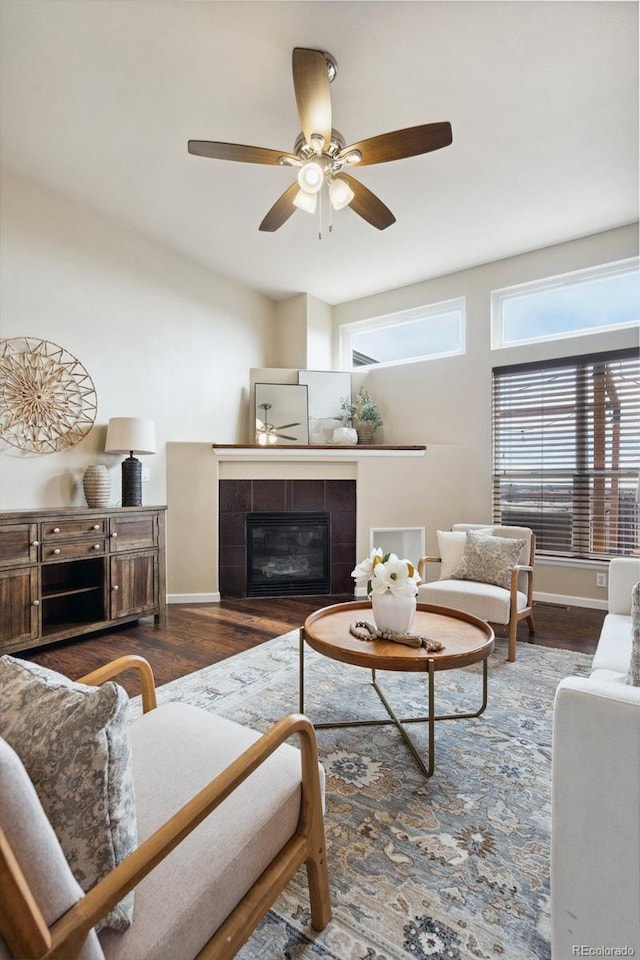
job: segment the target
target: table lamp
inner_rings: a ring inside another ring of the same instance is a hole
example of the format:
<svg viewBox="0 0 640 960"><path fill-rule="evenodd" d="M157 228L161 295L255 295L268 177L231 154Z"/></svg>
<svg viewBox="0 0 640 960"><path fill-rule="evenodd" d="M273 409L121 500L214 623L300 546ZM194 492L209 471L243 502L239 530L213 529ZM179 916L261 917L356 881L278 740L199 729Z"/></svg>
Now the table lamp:
<svg viewBox="0 0 640 960"><path fill-rule="evenodd" d="M130 454L122 463L122 506L142 506L142 473L141 462L133 455L136 453L144 455L156 453L155 427L151 419L120 417L109 419L105 447L105 452L109 453Z"/></svg>

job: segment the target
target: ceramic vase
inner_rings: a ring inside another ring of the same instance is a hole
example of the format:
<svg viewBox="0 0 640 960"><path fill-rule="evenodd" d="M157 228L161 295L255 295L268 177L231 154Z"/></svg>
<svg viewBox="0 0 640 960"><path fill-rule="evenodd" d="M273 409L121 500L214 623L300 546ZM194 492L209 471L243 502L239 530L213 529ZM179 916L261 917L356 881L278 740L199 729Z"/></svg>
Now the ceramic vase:
<svg viewBox="0 0 640 960"><path fill-rule="evenodd" d="M376 627L380 630L385 630L398 633L406 633L410 630L416 610L417 600L416 596L396 597L389 590L382 594L372 593L372 609Z"/></svg>
<svg viewBox="0 0 640 960"><path fill-rule="evenodd" d="M108 468L104 465L89 465L86 469L83 478L83 488L86 501L89 507L100 507L109 505L111 493L111 480Z"/></svg>
<svg viewBox="0 0 640 960"><path fill-rule="evenodd" d="M332 443L340 445L356 445L358 442L358 435L355 429L351 427L342 426L335 429L332 436Z"/></svg>

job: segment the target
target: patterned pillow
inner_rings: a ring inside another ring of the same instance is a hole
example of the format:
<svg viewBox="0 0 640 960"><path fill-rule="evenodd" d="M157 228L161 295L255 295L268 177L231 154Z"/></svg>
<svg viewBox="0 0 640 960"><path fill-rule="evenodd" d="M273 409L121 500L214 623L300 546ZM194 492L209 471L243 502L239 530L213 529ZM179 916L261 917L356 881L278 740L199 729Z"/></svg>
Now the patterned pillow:
<svg viewBox="0 0 640 960"><path fill-rule="evenodd" d="M467 531L464 551L460 565L451 575L451 579L471 580L477 582L497 585L510 590L512 569L518 562L525 541L489 535L481 531Z"/></svg>
<svg viewBox="0 0 640 960"><path fill-rule="evenodd" d="M112 682L96 687L76 683L46 668L5 655L0 658L0 734L15 750L26 769L78 883L86 893L137 846L137 830L128 722L129 700L123 688ZM104 918L103 925L122 931L131 924L133 910L132 891Z"/></svg>
<svg viewBox="0 0 640 960"><path fill-rule="evenodd" d="M636 583L632 592L631 623L632 644L630 661L628 673L626 679L627 683L636 686L640 686L640 583Z"/></svg>

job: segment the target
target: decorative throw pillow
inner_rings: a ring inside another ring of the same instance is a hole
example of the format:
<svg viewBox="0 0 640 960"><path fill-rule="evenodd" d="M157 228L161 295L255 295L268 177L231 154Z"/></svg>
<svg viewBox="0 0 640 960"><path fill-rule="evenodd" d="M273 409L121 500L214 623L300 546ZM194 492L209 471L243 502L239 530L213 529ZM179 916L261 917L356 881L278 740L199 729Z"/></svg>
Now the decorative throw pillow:
<svg viewBox="0 0 640 960"><path fill-rule="evenodd" d="M440 573L439 580L449 579L451 575L460 565L464 551L466 539L466 535L465 531L443 531L437 530L438 550L438 554L441 560Z"/></svg>
<svg viewBox="0 0 640 960"><path fill-rule="evenodd" d="M481 531L467 531L463 555L459 567L451 575L451 579L471 580L477 582L493 584L509 590L511 583L512 568L517 564L525 541L489 535Z"/></svg>
<svg viewBox="0 0 640 960"><path fill-rule="evenodd" d="M640 686L640 582L633 587L632 594L631 621L631 628L632 642L630 662L628 673L626 679L627 683L636 686Z"/></svg>
<svg viewBox="0 0 640 960"><path fill-rule="evenodd" d="M15 750L27 771L77 881L86 893L137 846L137 833L131 751L128 728L128 696L122 687L112 682L95 687L73 682L61 675L38 665L6 655L0 658L0 734ZM132 891L104 917L103 925L122 931L131 924L133 910Z"/></svg>

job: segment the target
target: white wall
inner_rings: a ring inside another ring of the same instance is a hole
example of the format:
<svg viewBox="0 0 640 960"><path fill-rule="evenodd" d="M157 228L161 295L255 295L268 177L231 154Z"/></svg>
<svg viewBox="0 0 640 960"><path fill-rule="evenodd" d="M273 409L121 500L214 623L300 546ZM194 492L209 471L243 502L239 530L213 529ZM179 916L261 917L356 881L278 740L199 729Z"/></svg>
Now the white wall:
<svg viewBox="0 0 640 960"><path fill-rule="evenodd" d="M0 232L0 333L3 338L28 336L57 342L82 362L94 382L98 399L97 423L84 440L68 451L45 455L26 455L8 446L0 450L0 510L84 505L80 479L88 463L105 462L113 468L113 503L120 499L120 457L103 454L106 425L111 416L145 416L155 421L159 454L142 458L152 480L143 486L144 503L166 503L165 444L170 440L234 442L244 438L248 400L248 371L251 366L275 366L275 306L273 301L192 262L118 224L67 201L36 184L4 172L1 183Z"/></svg>
<svg viewBox="0 0 640 960"><path fill-rule="evenodd" d="M300 369L325 370L332 370L332 306L308 294L297 294L276 304L278 366Z"/></svg>
<svg viewBox="0 0 640 960"><path fill-rule="evenodd" d="M460 296L467 297L467 352L465 356L376 370L366 375L367 385L379 404L385 423L381 438L392 444L428 444L427 456L410 462L387 460L375 463L376 482L359 502L358 554L369 552L368 526L427 526L427 552L435 548L435 531L457 521L489 518L491 505L490 379L491 365L637 344L637 332L610 333L491 353L488 298L491 289L635 255L638 248L637 226L631 226L329 308L305 294L279 305L182 257L120 225L73 204L35 184L5 172L1 182L0 231L0 336L52 339L77 357L92 376L98 396L97 424L81 443L66 452L30 457L6 447L0 450L0 510L83 505L80 481L86 464L103 461L113 467L114 504L120 492L119 459L103 453L107 420L113 416L148 416L156 422L159 453L144 460L152 479L143 489L145 503L169 503L169 590L186 594L215 591L215 554L213 520L207 535L206 556L193 557L180 518L197 514L207 496L209 479L194 477L187 497L172 504L166 477L166 443L176 451L170 475L180 475L180 446L246 442L249 430L249 369L287 366L285 342L292 350L291 366L304 366L328 369L328 345L321 343L332 311L335 343L339 324ZM538 590L605 601L605 592L594 587L595 576L568 571L540 571ZM190 587L192 569L209 570L205 582ZM356 391L365 374L353 375ZM185 490L183 476L174 485Z"/></svg>
<svg viewBox="0 0 640 960"><path fill-rule="evenodd" d="M427 552L437 551L436 529L448 529L453 522L490 520L491 512L491 371L494 366L638 345L638 329L598 334L494 351L490 347L490 293L494 289L634 256L639 252L637 224L596 235L343 304L334 308L334 345L337 350L339 325L462 296L466 298L466 352L464 356L406 364L353 374L354 393L363 381L378 404L384 421L383 438L386 443L422 443L443 453L449 444L459 452L459 465L452 461L447 469L462 468L464 476L439 476L435 484L429 452L423 464L424 477L417 490L408 490L403 494L405 514L413 506L413 523L425 517L427 526ZM539 592L590 597L605 602L606 590L596 587L593 570L578 578L575 571L540 568L537 579Z"/></svg>

